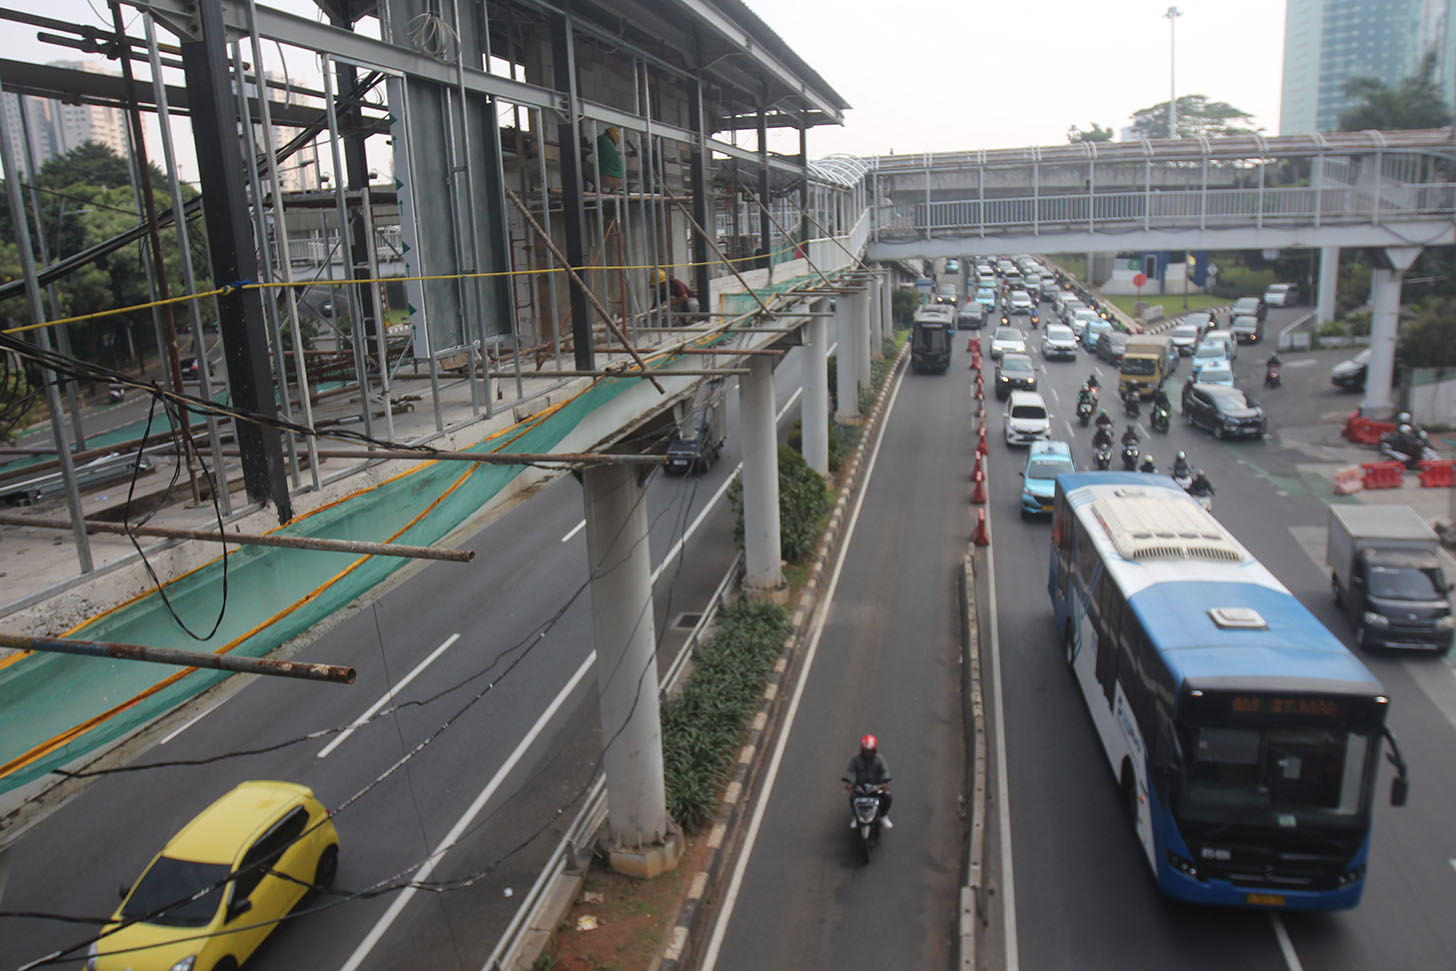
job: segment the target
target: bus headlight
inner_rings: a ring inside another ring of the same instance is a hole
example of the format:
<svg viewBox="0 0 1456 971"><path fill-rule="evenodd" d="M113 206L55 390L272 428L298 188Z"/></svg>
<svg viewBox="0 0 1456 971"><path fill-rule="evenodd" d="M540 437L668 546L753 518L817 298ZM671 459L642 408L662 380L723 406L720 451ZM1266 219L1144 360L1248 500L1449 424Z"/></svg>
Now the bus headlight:
<svg viewBox="0 0 1456 971"><path fill-rule="evenodd" d="M1365 865L1361 865L1338 875L1336 879L1337 886L1344 887L1358 882L1365 876Z"/></svg>
<svg viewBox="0 0 1456 971"><path fill-rule="evenodd" d="M1380 629L1384 629L1389 627L1389 619L1382 614L1367 611L1362 614L1362 620L1365 626Z"/></svg>
<svg viewBox="0 0 1456 971"><path fill-rule="evenodd" d="M1448 615L1436 618L1434 626L1438 630L1451 630L1456 627L1456 616Z"/></svg>
<svg viewBox="0 0 1456 971"><path fill-rule="evenodd" d="M1194 862L1180 856L1169 850L1166 854L1169 865L1183 874L1193 879L1199 879L1198 871Z"/></svg>

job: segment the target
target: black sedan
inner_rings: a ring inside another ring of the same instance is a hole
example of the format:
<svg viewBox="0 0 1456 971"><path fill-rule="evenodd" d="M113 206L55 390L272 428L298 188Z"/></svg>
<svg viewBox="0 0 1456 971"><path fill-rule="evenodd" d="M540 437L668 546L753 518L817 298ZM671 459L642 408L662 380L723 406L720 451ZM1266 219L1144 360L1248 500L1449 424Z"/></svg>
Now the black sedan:
<svg viewBox="0 0 1456 971"><path fill-rule="evenodd" d="M998 400L1006 400L1013 390L1036 390L1037 380L1033 364L1029 356L1023 354L1007 353L998 361L995 372L995 392Z"/></svg>
<svg viewBox="0 0 1456 971"><path fill-rule="evenodd" d="M1363 391L1366 385L1368 367L1371 356L1371 350L1366 348L1350 359L1335 365L1331 371L1331 381L1336 387L1346 391Z"/></svg>
<svg viewBox="0 0 1456 971"><path fill-rule="evenodd" d="M1228 437L1262 437L1266 429L1266 419L1262 408L1238 388L1209 384L1196 384L1185 390L1183 402L1184 417L1191 426L1205 428L1220 439Z"/></svg>

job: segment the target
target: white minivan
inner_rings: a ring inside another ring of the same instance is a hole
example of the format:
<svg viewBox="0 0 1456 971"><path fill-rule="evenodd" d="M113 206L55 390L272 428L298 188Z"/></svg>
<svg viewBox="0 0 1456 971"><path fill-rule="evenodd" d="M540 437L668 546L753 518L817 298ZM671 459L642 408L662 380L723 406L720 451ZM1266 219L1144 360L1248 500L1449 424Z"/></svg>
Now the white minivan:
<svg viewBox="0 0 1456 971"><path fill-rule="evenodd" d="M1050 431L1050 416L1044 400L1039 393L1019 390L1011 392L1003 418L1004 434L1007 445L1029 445L1034 442L1048 439Z"/></svg>

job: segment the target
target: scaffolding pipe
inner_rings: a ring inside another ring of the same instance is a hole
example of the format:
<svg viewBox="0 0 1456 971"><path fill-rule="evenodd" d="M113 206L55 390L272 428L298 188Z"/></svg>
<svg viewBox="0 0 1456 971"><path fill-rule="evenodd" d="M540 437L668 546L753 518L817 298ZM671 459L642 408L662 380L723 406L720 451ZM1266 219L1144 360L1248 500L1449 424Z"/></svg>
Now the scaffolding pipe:
<svg viewBox="0 0 1456 971"><path fill-rule="evenodd" d="M87 518L84 522L87 531L125 535L149 536L167 539L198 540L229 544L348 553L362 555L382 555L465 563L473 562L474 551L462 549L439 549L427 546L267 534L218 533L214 531L147 525L128 525ZM51 529L71 529L72 523L64 520L34 519L18 516L0 515L0 526L27 526ZM369 456L373 454L360 449L360 455Z"/></svg>
<svg viewBox="0 0 1456 971"><path fill-rule="evenodd" d="M353 684L356 674L353 668L331 665L260 658L241 657L130 644L67 639L25 637L0 633L0 646L19 650L140 661L186 667L203 668L344 684Z"/></svg>
<svg viewBox="0 0 1456 971"><path fill-rule="evenodd" d="M425 461L458 461L493 465L550 464L584 466L615 464L661 464L663 456L638 453L532 453L486 452L422 449L339 449L319 449L319 456L326 458L399 459ZM685 374L707 374L744 373L740 371L715 370L698 372L673 372ZM223 449L223 454L236 454L236 449Z"/></svg>

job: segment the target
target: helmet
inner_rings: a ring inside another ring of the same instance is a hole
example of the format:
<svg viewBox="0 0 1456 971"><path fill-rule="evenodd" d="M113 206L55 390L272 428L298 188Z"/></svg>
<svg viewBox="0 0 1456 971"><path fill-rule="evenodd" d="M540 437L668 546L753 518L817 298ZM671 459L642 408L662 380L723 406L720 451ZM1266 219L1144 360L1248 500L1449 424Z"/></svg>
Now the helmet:
<svg viewBox="0 0 1456 971"><path fill-rule="evenodd" d="M1198 469L1195 475L1195 478L1201 480L1206 479L1206 472L1202 469Z"/></svg>
<svg viewBox="0 0 1456 971"><path fill-rule="evenodd" d="M1155 471L1156 467L1154 459L1151 455L1144 455L1141 465L1142 471L1149 472Z"/></svg>
<svg viewBox="0 0 1456 971"><path fill-rule="evenodd" d="M1411 421L1411 416L1409 412L1402 412L1397 415L1396 419L1397 425L1408 425Z"/></svg>
<svg viewBox="0 0 1456 971"><path fill-rule="evenodd" d="M878 744L876 736L872 734L866 734L859 740L860 749L862 754L874 754L877 752Z"/></svg>
<svg viewBox="0 0 1456 971"><path fill-rule="evenodd" d="M1181 450L1177 452L1176 461L1181 462L1186 462L1186 453Z"/></svg>
<svg viewBox="0 0 1456 971"><path fill-rule="evenodd" d="M619 129L614 126L605 128L605 134L609 136L614 143L619 143Z"/></svg>
<svg viewBox="0 0 1456 971"><path fill-rule="evenodd" d="M656 272L656 281L660 284L667 282L667 276L664 270L658 269Z"/></svg>
<svg viewBox="0 0 1456 971"><path fill-rule="evenodd" d="M1410 424L1406 423L1402 423L1397 427L1397 432L1402 435L1410 435L1414 433L1414 430Z"/></svg>

